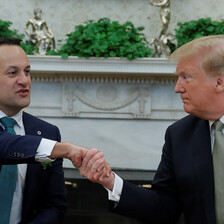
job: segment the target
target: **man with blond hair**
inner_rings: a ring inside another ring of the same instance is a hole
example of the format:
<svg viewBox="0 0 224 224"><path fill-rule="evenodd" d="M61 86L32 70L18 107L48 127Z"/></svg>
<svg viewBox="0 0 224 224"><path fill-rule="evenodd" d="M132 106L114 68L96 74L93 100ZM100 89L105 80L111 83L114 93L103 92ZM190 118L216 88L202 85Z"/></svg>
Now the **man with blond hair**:
<svg viewBox="0 0 224 224"><path fill-rule="evenodd" d="M224 138L223 134L224 128L224 35L216 35L197 39L183 45L172 54L169 59L177 62L177 66L176 71L178 78L175 88L175 92L180 94L183 102L184 109L189 115L181 119L168 127L165 136L165 141L160 164L153 180L151 189L145 189L134 185L122 179L112 172L109 178L99 178L94 174L94 170L90 167L80 174L88 177L91 181L98 182L108 189L111 206L113 212L134 218L147 223L154 224L166 223L172 224L176 223L182 213L186 224L224 224ZM88 161L81 165L87 167Z"/></svg>

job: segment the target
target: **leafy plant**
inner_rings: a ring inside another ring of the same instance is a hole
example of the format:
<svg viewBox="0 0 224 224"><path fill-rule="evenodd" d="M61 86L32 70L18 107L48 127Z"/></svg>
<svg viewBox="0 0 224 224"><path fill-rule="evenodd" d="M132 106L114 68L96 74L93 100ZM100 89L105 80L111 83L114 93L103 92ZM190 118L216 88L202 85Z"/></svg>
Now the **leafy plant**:
<svg viewBox="0 0 224 224"><path fill-rule="evenodd" d="M20 44L23 49L26 53L28 55L32 55L39 52L38 51L38 50L34 45L30 44L27 42L22 41Z"/></svg>
<svg viewBox="0 0 224 224"><path fill-rule="evenodd" d="M17 30L11 30L10 27L12 24L12 22L8 21L4 21L0 19L0 35L1 37L16 38L23 39L24 37L24 35L23 34L19 35Z"/></svg>
<svg viewBox="0 0 224 224"><path fill-rule="evenodd" d="M140 32L145 28L141 27L135 28L131 22L127 22L121 26L117 21L111 21L107 18L103 18L95 22L91 20L86 22L85 25L79 25L75 27L75 31L68 34L67 35L68 38L66 42L59 51L51 51L46 53L49 55L60 54L63 58L67 58L68 56L89 57L119 57L124 58L133 59L141 57L152 57L152 49L148 47L148 43L144 34Z"/></svg>
<svg viewBox="0 0 224 224"><path fill-rule="evenodd" d="M214 21L209 18L202 18L198 20L193 20L186 22L182 23L178 23L177 25L179 28L180 29L175 29L176 35L175 35L178 44L177 47L179 47L184 44L194 39L199 38L205 36L221 34L224 34L224 20L218 21L214 20Z"/></svg>
<svg viewBox="0 0 224 224"><path fill-rule="evenodd" d="M20 34L19 35L18 30L9 29L12 24L12 22L10 21L5 21L0 19L0 37L17 38L23 40L25 35L24 34ZM27 54L34 54L33 52L38 50L34 47L34 46L23 41L21 41L21 46Z"/></svg>

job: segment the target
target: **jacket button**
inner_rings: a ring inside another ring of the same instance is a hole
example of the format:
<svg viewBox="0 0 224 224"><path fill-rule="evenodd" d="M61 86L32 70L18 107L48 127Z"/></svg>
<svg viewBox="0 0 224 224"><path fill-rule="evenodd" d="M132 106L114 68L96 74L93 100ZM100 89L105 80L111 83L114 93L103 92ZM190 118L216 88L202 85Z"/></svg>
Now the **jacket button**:
<svg viewBox="0 0 224 224"><path fill-rule="evenodd" d="M11 158L13 156L13 152L9 152L8 154Z"/></svg>

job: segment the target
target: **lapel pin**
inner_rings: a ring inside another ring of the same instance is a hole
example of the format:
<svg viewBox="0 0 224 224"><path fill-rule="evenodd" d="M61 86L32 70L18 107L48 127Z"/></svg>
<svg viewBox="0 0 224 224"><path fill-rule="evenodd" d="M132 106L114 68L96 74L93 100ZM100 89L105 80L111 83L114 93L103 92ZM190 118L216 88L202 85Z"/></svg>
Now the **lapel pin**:
<svg viewBox="0 0 224 224"><path fill-rule="evenodd" d="M37 131L37 134L40 135L41 135L41 131Z"/></svg>

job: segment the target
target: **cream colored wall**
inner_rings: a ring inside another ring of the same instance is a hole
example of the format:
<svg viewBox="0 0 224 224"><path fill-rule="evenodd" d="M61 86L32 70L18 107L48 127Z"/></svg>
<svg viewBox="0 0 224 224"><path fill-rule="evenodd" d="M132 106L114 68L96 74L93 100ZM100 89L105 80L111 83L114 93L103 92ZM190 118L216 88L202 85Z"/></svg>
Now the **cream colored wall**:
<svg viewBox="0 0 224 224"><path fill-rule="evenodd" d="M131 21L137 26L145 26L145 33L150 41L152 38L157 37L162 27L159 14L159 8L154 6L149 5L149 0L15 0L0 0L0 19L13 21L13 28L18 29L20 33L24 33L24 26L29 19L33 17L33 9L38 7L43 9L43 17L47 22L48 25L53 32L56 40L62 39L66 39L65 34L74 31L74 26L82 23L87 20L96 20L102 17L107 17L113 20L117 20L123 23L126 21ZM203 17L210 17L219 20L224 18L223 14L224 2L223 0L175 0L171 0L171 19L169 29L169 31L173 33L177 23Z"/></svg>

